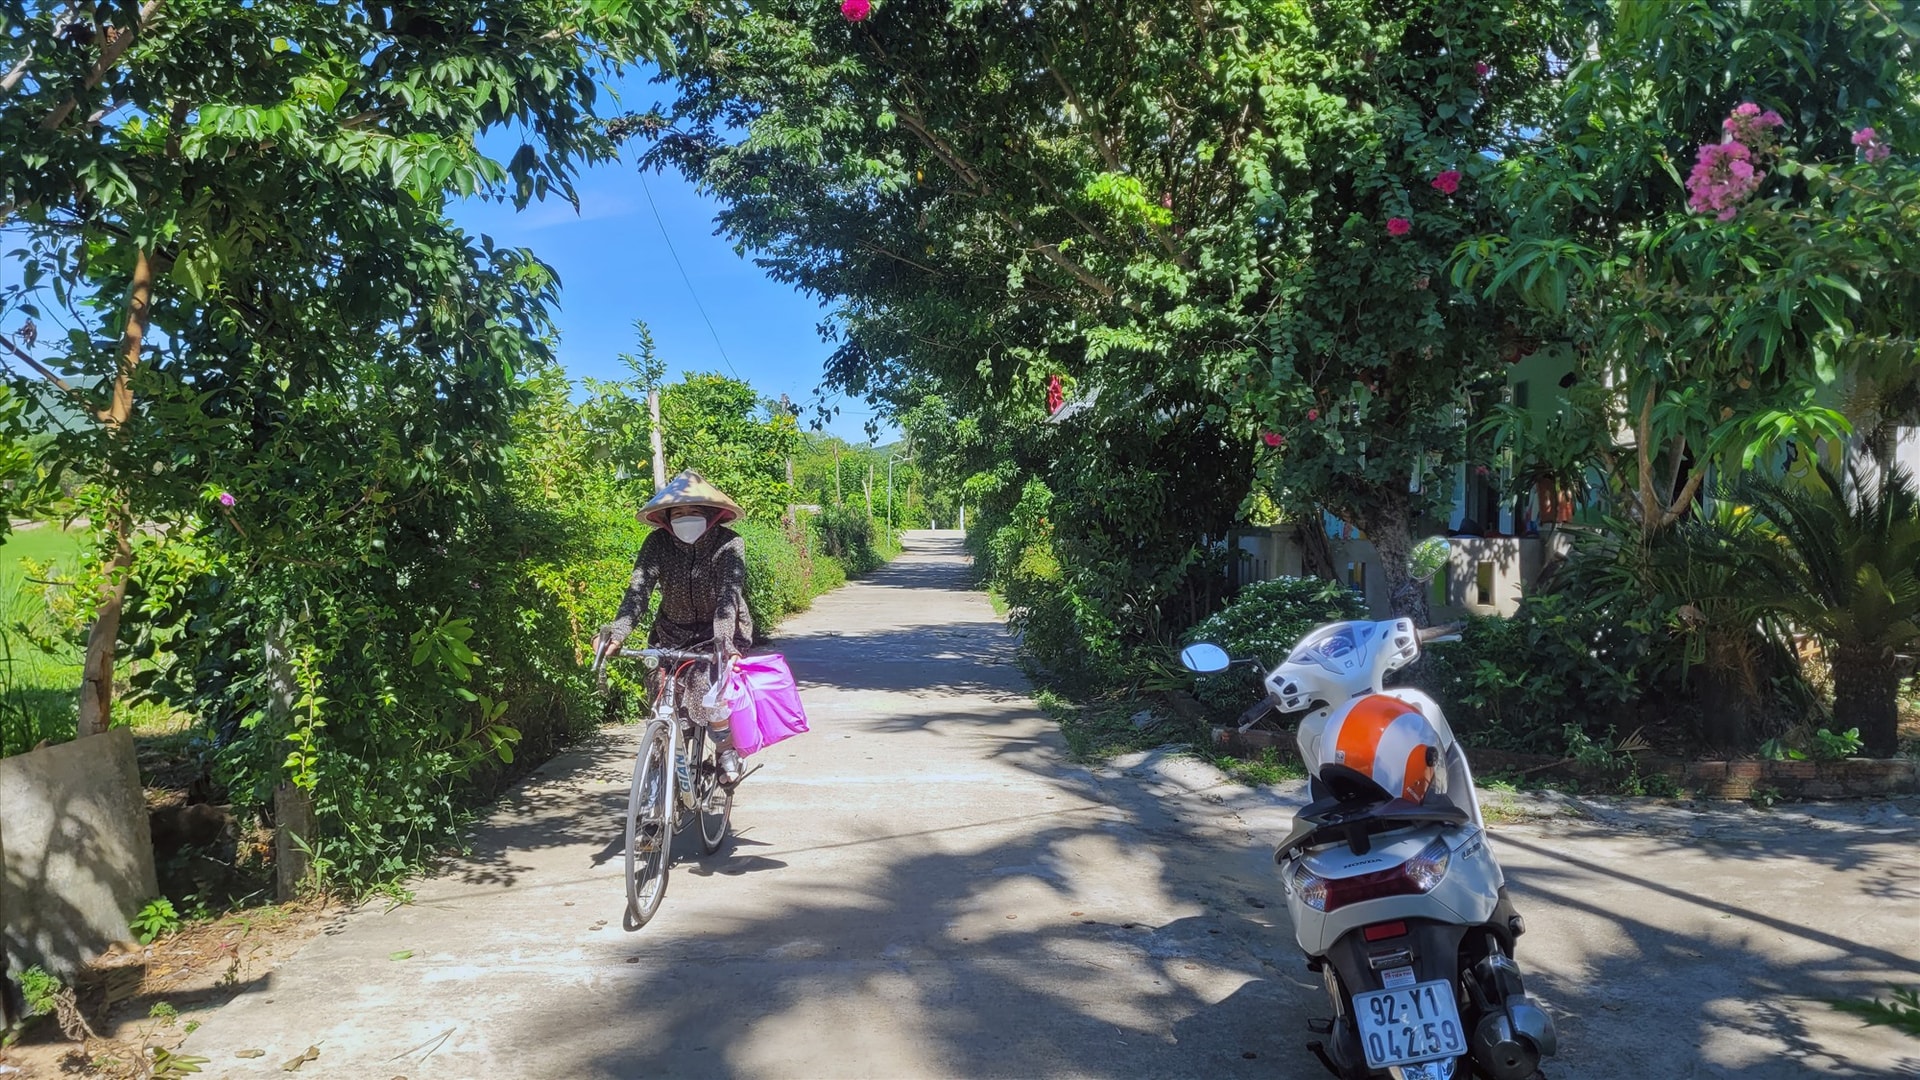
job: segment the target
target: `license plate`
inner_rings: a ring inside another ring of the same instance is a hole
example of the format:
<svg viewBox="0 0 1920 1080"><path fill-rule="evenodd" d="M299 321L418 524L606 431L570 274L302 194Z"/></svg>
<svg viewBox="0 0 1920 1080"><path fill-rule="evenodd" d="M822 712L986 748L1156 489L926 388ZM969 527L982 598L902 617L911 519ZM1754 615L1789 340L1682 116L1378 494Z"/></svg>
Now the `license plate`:
<svg viewBox="0 0 1920 1080"><path fill-rule="evenodd" d="M1354 995L1354 1015L1364 1054L1371 1069L1429 1061L1466 1054L1467 1042L1459 1016L1451 983L1442 979L1400 988Z"/></svg>

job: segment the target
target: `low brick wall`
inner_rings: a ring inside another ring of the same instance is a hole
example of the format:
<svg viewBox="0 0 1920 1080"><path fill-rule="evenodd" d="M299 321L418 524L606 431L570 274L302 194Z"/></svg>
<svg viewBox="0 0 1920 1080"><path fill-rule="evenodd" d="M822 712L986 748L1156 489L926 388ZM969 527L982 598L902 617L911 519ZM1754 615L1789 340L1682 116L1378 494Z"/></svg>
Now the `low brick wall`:
<svg viewBox="0 0 1920 1080"><path fill-rule="evenodd" d="M65 979L112 944L130 937L128 921L157 891L148 819L130 732L118 730L0 760L0 940L11 972L36 964Z"/></svg>
<svg viewBox="0 0 1920 1080"><path fill-rule="evenodd" d="M1783 798L1854 798L1920 794L1920 759L1852 759L1836 761L1777 761L1750 759L1689 761L1642 756L1635 759L1641 777L1662 776L1681 789L1704 798L1748 799L1759 789L1775 791ZM1569 778L1598 784L1618 780L1615 776L1554 757L1469 748L1468 756L1477 775L1518 772L1540 777ZM1257 730L1241 733L1232 728L1214 727L1212 740L1217 751L1255 757L1270 746L1291 757L1295 752L1294 733Z"/></svg>

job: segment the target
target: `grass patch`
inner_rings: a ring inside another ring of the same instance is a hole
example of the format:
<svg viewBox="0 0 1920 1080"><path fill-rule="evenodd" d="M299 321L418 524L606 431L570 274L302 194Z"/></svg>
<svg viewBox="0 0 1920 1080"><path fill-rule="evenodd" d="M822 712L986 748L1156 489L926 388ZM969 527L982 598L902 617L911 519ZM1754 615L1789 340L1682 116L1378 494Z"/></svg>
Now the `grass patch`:
<svg viewBox="0 0 1920 1080"><path fill-rule="evenodd" d="M90 541L89 532L45 526L12 532L0 546L0 756L25 752L43 740L60 741L73 737L83 651L65 639L50 610L58 586L50 583L66 579L77 569Z"/></svg>
<svg viewBox="0 0 1920 1080"><path fill-rule="evenodd" d="M1249 786L1266 786L1305 779L1307 774L1299 762L1291 755L1283 755L1277 748L1267 747L1261 753L1260 758L1251 760L1220 754L1208 756L1210 763L1236 781Z"/></svg>
<svg viewBox="0 0 1920 1080"><path fill-rule="evenodd" d="M50 524L38 527L10 532L0 546L0 574L16 571L22 561L72 563L80 557L90 543L91 531L84 529L63 530Z"/></svg>
<svg viewBox="0 0 1920 1080"><path fill-rule="evenodd" d="M10 533L0 547L0 757L26 752L43 741L61 742L74 737L84 649L73 639L79 628L65 624L59 611L67 606L63 591L89 555L93 534L87 529L66 530L47 524ZM186 726L184 719L157 703L132 706L116 700L113 723L144 733L171 734ZM129 670L124 664L115 678L124 678Z"/></svg>
<svg viewBox="0 0 1920 1080"><path fill-rule="evenodd" d="M1058 723L1074 759L1084 763L1098 763L1118 755L1178 743L1203 743L1204 732L1169 717L1144 700L1129 696L1108 697L1085 702L1074 701L1050 689L1042 688L1035 693L1036 703Z"/></svg>

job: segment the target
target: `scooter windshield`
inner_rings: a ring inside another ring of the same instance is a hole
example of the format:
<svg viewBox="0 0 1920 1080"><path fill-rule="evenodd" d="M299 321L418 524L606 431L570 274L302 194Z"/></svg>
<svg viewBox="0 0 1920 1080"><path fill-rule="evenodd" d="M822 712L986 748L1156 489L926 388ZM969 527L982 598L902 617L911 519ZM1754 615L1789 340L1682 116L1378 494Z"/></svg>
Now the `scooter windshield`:
<svg viewBox="0 0 1920 1080"><path fill-rule="evenodd" d="M1302 639L1288 658L1289 663L1319 666L1334 674L1343 676L1349 674L1360 661L1363 649L1365 632L1372 624L1349 622L1328 625Z"/></svg>

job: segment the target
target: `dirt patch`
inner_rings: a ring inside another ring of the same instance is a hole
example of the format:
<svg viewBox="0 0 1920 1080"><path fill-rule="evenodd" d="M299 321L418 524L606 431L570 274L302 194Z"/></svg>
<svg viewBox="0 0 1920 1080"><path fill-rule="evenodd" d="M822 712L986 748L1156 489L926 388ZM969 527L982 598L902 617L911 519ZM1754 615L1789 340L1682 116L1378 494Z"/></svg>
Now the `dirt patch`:
<svg viewBox="0 0 1920 1080"><path fill-rule="evenodd" d="M199 1019L258 982L312 938L338 924L347 908L320 901L250 909L187 928L144 947L128 945L99 958L75 980L75 1002L95 1036L78 1044L65 1038L54 1016L42 1016L27 1025L20 1043L0 1052L0 1064L18 1069L19 1073L0 1073L7 1080L42 1080L53 1077L141 1078L172 1075L163 1068L166 1058L197 1025Z"/></svg>

